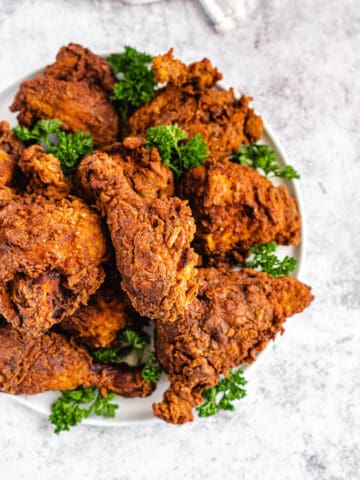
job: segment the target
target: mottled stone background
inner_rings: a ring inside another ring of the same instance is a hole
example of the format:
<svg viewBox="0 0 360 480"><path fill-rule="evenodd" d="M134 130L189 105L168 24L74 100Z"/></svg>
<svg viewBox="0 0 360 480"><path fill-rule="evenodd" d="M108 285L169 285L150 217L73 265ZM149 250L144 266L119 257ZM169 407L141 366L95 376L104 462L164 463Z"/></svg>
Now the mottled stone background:
<svg viewBox="0 0 360 480"><path fill-rule="evenodd" d="M311 309L289 321L285 335L276 342L270 353L249 371L248 395L233 413L225 413L181 427L171 427L160 422L154 426L111 429L80 427L56 437L46 419L4 396L0 396L0 477L5 480L19 479L159 479L334 480L358 480L360 476L360 212L360 5L359 0L258 0L245 22L235 31L222 36L216 34L196 1L167 0L150 6L128 7L119 1L81 0L0 0L0 90L32 70L52 61L58 47L71 41L79 42L97 51L114 51L127 44L154 52L164 51L171 45L182 59L193 60L209 56L225 75L226 81L254 97L256 109L269 120L302 176L300 184L304 199L308 238L303 280L313 285L316 300Z"/></svg>

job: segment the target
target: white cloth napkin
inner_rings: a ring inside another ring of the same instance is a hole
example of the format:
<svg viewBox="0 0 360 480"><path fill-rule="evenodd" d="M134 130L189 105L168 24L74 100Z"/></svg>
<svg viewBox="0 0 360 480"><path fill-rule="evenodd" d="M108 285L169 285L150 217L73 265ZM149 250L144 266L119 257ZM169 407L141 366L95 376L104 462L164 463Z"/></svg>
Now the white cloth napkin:
<svg viewBox="0 0 360 480"><path fill-rule="evenodd" d="M214 24L215 28L218 33L225 33L235 28L246 15L253 0L199 0L204 9ZM123 2L130 4L140 4L151 3L160 0L123 0Z"/></svg>

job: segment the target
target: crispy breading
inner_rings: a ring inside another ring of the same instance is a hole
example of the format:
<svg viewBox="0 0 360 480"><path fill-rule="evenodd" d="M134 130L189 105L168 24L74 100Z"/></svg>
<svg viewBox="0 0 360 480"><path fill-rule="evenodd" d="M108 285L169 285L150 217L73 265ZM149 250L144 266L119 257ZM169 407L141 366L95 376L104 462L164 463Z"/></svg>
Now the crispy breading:
<svg viewBox="0 0 360 480"><path fill-rule="evenodd" d="M85 131L92 135L95 145L102 146L116 141L119 133L119 120L115 109L109 99L109 94L116 80L105 60L86 49L77 45L70 44L59 51L56 63L45 69L44 75L40 75L33 79L21 83L20 88L10 108L14 112L19 111L18 120L21 126L31 127L40 119L59 119L62 123L62 128L68 131Z"/></svg>
<svg viewBox="0 0 360 480"><path fill-rule="evenodd" d="M70 43L71 44L61 47L57 54L55 63L46 67L45 72L45 76L67 81L85 81L92 86L96 85L101 87L110 95L117 80L108 63L105 59L78 44Z"/></svg>
<svg viewBox="0 0 360 480"><path fill-rule="evenodd" d="M207 256L210 263L243 261L252 245L274 241L282 245L297 245L300 240L300 216L296 202L290 195L284 185L276 187L265 177L252 168L223 159L222 161L208 162L185 173L181 181L179 192L182 198L188 199L197 225L195 246L197 250Z"/></svg>
<svg viewBox="0 0 360 480"><path fill-rule="evenodd" d="M266 274L247 269L237 272L224 271L212 269L200 269L198 274L199 290L197 299L188 306L185 317L177 322L170 323L161 319L156 322L156 347L157 357L168 374L171 385L165 393L162 402L153 405L155 415L170 423L178 424L193 420L193 408L203 402L202 392L218 383L218 374L225 374L232 368L244 363L249 363L255 360L257 352L263 350L270 340L283 331L283 324L287 317L300 312L309 305L313 298L310 288L294 278L288 277L275 278Z"/></svg>
<svg viewBox="0 0 360 480"><path fill-rule="evenodd" d="M103 263L106 253L106 243L99 216L82 201L73 197L50 201L39 195L26 195L17 198L0 211L0 250L1 254L0 275L0 311L13 326L35 336L40 334L76 310L79 305L87 302L89 296L98 289L104 278Z"/></svg>
<svg viewBox="0 0 360 480"><path fill-rule="evenodd" d="M223 157L238 149L241 144L257 141L261 137L263 130L263 124L261 118L248 106L252 99L243 95L239 99L235 98L234 89L224 90L211 88L222 76L211 64L208 59L185 66L182 62L174 59L171 51L162 56L155 57L153 61L153 68L157 81L168 82L167 86L157 91L155 98L137 109L129 119L127 132L131 135L145 134L148 128L157 125L168 125L176 123L187 132L190 138L197 134L201 134L214 157Z"/></svg>
<svg viewBox="0 0 360 480"><path fill-rule="evenodd" d="M70 192L71 188L62 171L59 159L51 154L45 153L44 149L38 145L32 145L24 150L18 162L19 166L28 179L27 189L27 193L35 193L40 194L49 199L66 197Z"/></svg>
<svg viewBox="0 0 360 480"><path fill-rule="evenodd" d="M120 331L133 322L131 321L134 314L131 310L128 300L123 292L121 292L119 288L106 286L101 287L95 294L91 296L87 304L82 306L78 309L70 316L65 318L60 325L61 329L75 338L80 342L90 348L94 349L111 347Z"/></svg>
<svg viewBox="0 0 360 480"><path fill-rule="evenodd" d="M87 351L73 342L68 342L62 335L52 332L34 339L6 326L0 328L0 391L12 394L35 394L52 390L72 390L80 386L105 388L125 397L146 397L154 390L154 385L142 379L140 368L122 364L117 367L110 367L94 363Z"/></svg>
<svg viewBox="0 0 360 480"><path fill-rule="evenodd" d="M175 319L179 308L183 310L185 305L193 298L194 292L193 266L197 264L197 256L190 247L195 231L194 221L187 203L175 197L155 199L150 203L135 193L125 175L121 164L105 153L94 152L83 159L77 170L84 189L93 197L106 219L112 242L115 249L117 266L122 278L122 287L129 297L134 307L140 314L154 319L165 316Z"/></svg>

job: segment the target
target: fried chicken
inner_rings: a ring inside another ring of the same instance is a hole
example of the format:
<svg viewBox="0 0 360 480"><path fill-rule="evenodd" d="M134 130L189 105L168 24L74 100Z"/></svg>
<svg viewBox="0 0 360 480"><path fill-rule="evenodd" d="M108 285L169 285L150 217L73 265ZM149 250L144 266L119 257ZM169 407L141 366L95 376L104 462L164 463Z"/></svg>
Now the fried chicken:
<svg viewBox="0 0 360 480"><path fill-rule="evenodd" d="M12 394L35 394L53 390L72 390L80 386L105 388L125 397L146 397L154 390L154 384L144 381L141 375L141 368L122 364L115 368L94 363L87 351L73 342L69 342L62 336L54 332L46 334L34 339L6 326L0 328L0 391Z"/></svg>
<svg viewBox="0 0 360 480"><path fill-rule="evenodd" d="M243 95L238 101L235 97L233 89L223 90L211 88L222 76L212 65L208 59L186 66L173 58L171 50L165 55L161 55L153 59L153 68L156 80L160 82L168 82L167 86L157 91L155 98L135 111L128 121L128 135L144 134L148 128L157 125L167 125L176 123L189 134L190 138L198 133L202 135L210 151L215 158L227 156L239 148L242 143L252 143L261 137L263 130L263 124L261 118L248 106L252 99Z"/></svg>
<svg viewBox="0 0 360 480"><path fill-rule="evenodd" d="M0 211L0 249L2 261L0 267L0 313L15 327L32 335L37 336L68 315L72 314L80 304L86 303L90 295L98 289L104 278L102 263L106 254L106 244L99 216L82 201L73 197L50 201L40 195L25 195L15 199Z"/></svg>
<svg viewBox="0 0 360 480"><path fill-rule="evenodd" d="M109 94L116 80L112 73L106 61L81 46L71 44L67 47L63 47L58 54L57 61L52 65L46 68L44 74L22 83L13 103L10 108L13 112L19 111L18 119L21 126L31 127L40 119L58 118L62 123L62 128L69 131L82 131L89 132L92 136L96 145L107 145L116 141L119 133L119 123L116 111L108 98Z"/></svg>
<svg viewBox="0 0 360 480"><path fill-rule="evenodd" d="M106 153L96 152L84 158L79 165L78 176L85 191L96 200L98 207L105 216L113 245L115 249L117 266L122 278L122 287L129 297L132 304L139 314L154 319L165 317L176 320L179 310L183 310L195 294L194 271L198 258L190 246L195 230L194 222L187 204L176 197L155 199L150 203L134 192L120 163Z"/></svg>
<svg viewBox="0 0 360 480"><path fill-rule="evenodd" d="M8 122L2 120L0 123L0 208L6 206L13 198L16 193L16 188L18 183L17 179L18 171L17 162L22 153L24 147L21 141L19 141L11 131Z"/></svg>
<svg viewBox="0 0 360 480"><path fill-rule="evenodd" d="M132 311L128 300L123 292L118 288L106 285L101 287L95 294L91 296L87 304L82 306L71 315L63 320L60 325L61 329L75 338L79 342L92 349L101 348L110 348L116 339L119 332L131 323L135 315Z"/></svg>
<svg viewBox="0 0 360 480"><path fill-rule="evenodd" d="M124 174L131 185L135 192L148 201L151 201L164 195L169 197L173 195L174 191L174 177L172 172L167 166L162 163L160 156L156 148L145 149L146 139L141 137L129 137L120 142L115 143L98 150L106 153L119 163L123 169ZM81 181L75 176L76 194L90 202L94 199L81 186Z"/></svg>
<svg viewBox="0 0 360 480"><path fill-rule="evenodd" d="M309 287L291 277L275 278L266 274L247 269L237 272L224 271L212 269L200 269L198 277L199 291L197 299L188 306L185 318L173 323L162 320L156 321L156 352L159 360L168 374L171 385L165 393L162 402L153 405L155 415L170 423L179 424L193 420L193 408L203 402L202 392L218 383L218 374L225 374L232 368L244 363L249 363L255 360L257 352L261 351L276 334L283 331L283 324L287 317L300 312L309 305L313 298Z"/></svg>
<svg viewBox="0 0 360 480"><path fill-rule="evenodd" d="M49 199L63 198L69 195L71 188L64 175L61 168L60 161L54 155L45 152L41 146L37 145L32 145L24 150L18 162L21 169L28 179L27 189L27 193L33 193L40 194Z"/></svg>
<svg viewBox="0 0 360 480"><path fill-rule="evenodd" d="M163 402L154 405L155 415L171 423L183 423L193 419L192 408L202 402L201 392L218 382L218 375L244 362L254 361L256 352L264 348L267 342L283 329L282 325L287 317L304 309L312 299L309 287L290 277L275 278L263 273L250 270L230 272L213 269L196 269L195 255L189 247L194 231L187 211L184 223L185 206L175 197L170 198L162 197L149 205L135 193L126 179L120 165L107 155L97 153L87 157L80 163L79 174L84 188L92 193L106 218L117 258L117 266L123 278L122 285L138 312L155 320L156 354L170 379L171 385L165 394ZM183 253L188 261L184 269ZM171 284L177 288L164 288Z"/></svg>
<svg viewBox="0 0 360 480"><path fill-rule="evenodd" d="M180 196L189 200L191 208L197 224L195 248L207 256L210 263L243 261L252 245L273 241L282 245L297 245L300 240L300 216L296 202L290 195L284 185L276 187L265 177L252 168L240 165L226 159L216 162L210 162L190 170L184 175L179 188Z"/></svg>

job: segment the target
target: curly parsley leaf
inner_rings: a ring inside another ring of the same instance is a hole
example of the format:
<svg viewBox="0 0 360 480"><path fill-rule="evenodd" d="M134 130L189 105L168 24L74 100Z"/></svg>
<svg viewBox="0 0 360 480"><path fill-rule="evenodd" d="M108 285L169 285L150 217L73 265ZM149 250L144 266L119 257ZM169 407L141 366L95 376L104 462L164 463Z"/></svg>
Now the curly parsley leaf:
<svg viewBox="0 0 360 480"><path fill-rule="evenodd" d="M301 177L298 173L292 166L288 165L282 169L279 166L275 154L275 152L266 145L251 144L242 146L232 155L231 160L253 168L262 170L266 176L273 176L290 179L298 179Z"/></svg>
<svg viewBox="0 0 360 480"><path fill-rule="evenodd" d="M151 382L158 382L160 378L162 369L161 368L153 351L149 351L147 355L145 365L143 368L141 373L144 380Z"/></svg>
<svg viewBox="0 0 360 480"><path fill-rule="evenodd" d="M31 130L25 127L18 126L13 129L13 133L24 142L29 144L36 143L43 146L47 152L56 156L60 161L61 167L65 175L69 175L76 166L81 158L89 153L93 150L93 139L89 133L78 131L74 133L66 133L61 130L61 121L57 119L50 119L48 120L39 120Z"/></svg>
<svg viewBox="0 0 360 480"><path fill-rule="evenodd" d="M140 52L130 46L125 46L123 53L117 54L112 54L106 59L113 71L119 78L119 82L115 84L111 100L118 102L121 119L123 124L127 117L134 109L154 98L156 84L153 72L150 67L151 62L153 57L146 53Z"/></svg>
<svg viewBox="0 0 360 480"><path fill-rule="evenodd" d="M12 129L13 133L21 140L24 142L36 143L42 145L47 149L51 147L51 141L50 139L51 135L58 134L61 130L61 121L56 119L50 119L46 120L39 120L31 130L25 127L17 126Z"/></svg>
<svg viewBox="0 0 360 480"><path fill-rule="evenodd" d="M92 356L100 363L121 363L127 355L134 351L132 346L121 347L117 346L110 348L100 348L92 351Z"/></svg>
<svg viewBox="0 0 360 480"><path fill-rule="evenodd" d="M67 133L60 131L56 134L58 141L57 145L51 145L47 151L53 154L59 159L63 171L65 175L69 175L74 170L80 159L91 152L94 149L92 136L88 133L82 131L78 131L74 133Z"/></svg>
<svg viewBox="0 0 360 480"><path fill-rule="evenodd" d="M149 128L147 132L147 149L155 146L158 150L163 163L169 167L175 174L178 179L184 172L189 169L200 165L208 158L209 154L206 144L200 134L196 134L192 139L186 142L188 136L186 132L176 125L162 125Z"/></svg>
<svg viewBox="0 0 360 480"><path fill-rule="evenodd" d="M246 394L246 391L244 387L247 383L243 375L244 371L240 369L235 372L231 370L228 372L228 376L224 378L215 386L203 392L202 396L205 400L205 402L197 408L200 417L207 417L215 414L221 410L235 410L235 406L230 402L244 398ZM220 393L224 394L219 398Z"/></svg>
<svg viewBox="0 0 360 480"><path fill-rule="evenodd" d="M115 393L110 393L106 396L102 395L99 389L95 388L79 388L71 391L61 391L62 394L52 406L51 413L49 418L51 422L55 427L55 433L58 434L62 431L68 431L71 427L81 423L83 419L87 418L93 413L99 416L114 417L118 406L110 402L115 398Z"/></svg>
<svg viewBox="0 0 360 480"><path fill-rule="evenodd" d="M295 270L297 262L295 258L287 256L281 261L274 253L276 250L277 246L275 242L271 242L251 247L250 251L253 256L251 260L246 263L246 267L254 269L258 269L275 277L286 275L288 275Z"/></svg>

